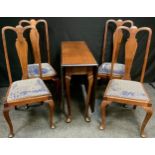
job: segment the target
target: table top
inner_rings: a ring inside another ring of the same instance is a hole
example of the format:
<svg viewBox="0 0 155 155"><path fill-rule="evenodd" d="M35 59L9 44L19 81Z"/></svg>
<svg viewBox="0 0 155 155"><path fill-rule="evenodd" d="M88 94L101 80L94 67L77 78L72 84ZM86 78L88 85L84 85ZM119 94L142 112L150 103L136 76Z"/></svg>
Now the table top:
<svg viewBox="0 0 155 155"><path fill-rule="evenodd" d="M61 48L61 66L96 66L98 65L94 57L89 49L87 45L84 41L64 41L63 43L62 41Z"/></svg>

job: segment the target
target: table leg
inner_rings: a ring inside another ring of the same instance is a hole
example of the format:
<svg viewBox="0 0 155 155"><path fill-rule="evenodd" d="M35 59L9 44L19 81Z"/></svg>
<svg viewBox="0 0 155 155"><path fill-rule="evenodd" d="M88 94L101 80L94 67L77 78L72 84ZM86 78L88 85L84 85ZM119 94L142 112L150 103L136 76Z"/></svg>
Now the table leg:
<svg viewBox="0 0 155 155"><path fill-rule="evenodd" d="M90 100L92 89L94 78L93 73L89 73L91 74L88 74L88 90L86 103L85 116L85 120L86 122L90 122L91 120L89 116L89 109L90 103L89 105L90 101Z"/></svg>
<svg viewBox="0 0 155 155"><path fill-rule="evenodd" d="M94 112L95 102L95 90L96 84L96 80L97 76L96 78L97 72L97 67L94 67L93 70L93 77L94 77L93 81L93 85L91 90L90 101L89 99L90 103L89 103L91 110L91 112Z"/></svg>
<svg viewBox="0 0 155 155"><path fill-rule="evenodd" d="M70 86L71 76L66 74L65 77L66 93L67 103L67 110L68 108L66 121L68 123L72 122L71 121L71 104L70 100L71 102L70 90Z"/></svg>
<svg viewBox="0 0 155 155"><path fill-rule="evenodd" d="M64 73L63 72L64 68L62 66L61 68L61 96L62 100L61 98L62 103L60 108L63 113L64 111Z"/></svg>

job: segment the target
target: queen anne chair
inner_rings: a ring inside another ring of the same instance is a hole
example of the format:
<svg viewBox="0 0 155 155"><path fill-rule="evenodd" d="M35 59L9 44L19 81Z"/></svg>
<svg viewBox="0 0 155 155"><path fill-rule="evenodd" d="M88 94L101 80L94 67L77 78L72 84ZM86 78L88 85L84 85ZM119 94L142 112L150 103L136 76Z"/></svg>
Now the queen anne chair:
<svg viewBox="0 0 155 155"><path fill-rule="evenodd" d="M51 65L50 54L49 40L48 31L48 25L46 21L47 20L37 20L31 19L33 20L21 20L19 23L19 25L24 25L22 24L26 23L32 26L33 27L30 31L30 37L32 48L33 48L34 64L29 64L28 67L28 77L30 78L34 78L39 77L44 80L50 80L54 81L56 86L57 94L59 97L60 99L60 81L57 76L57 74L55 70ZM37 29L37 25L40 23L44 23L45 28L46 44L47 53L48 61L47 63L42 63L40 51L40 46L39 41L40 37L39 33ZM60 100L59 101L60 103Z"/></svg>
<svg viewBox="0 0 155 155"><path fill-rule="evenodd" d="M131 24L129 25L133 26L133 21L129 20L127 20L123 21L119 19L120 20L112 20L112 19L107 21L105 26L104 41L103 45L102 60L102 64L99 66L98 71L98 77L99 79L104 78L109 78L111 74L111 69L112 65L111 62L105 62L105 58L107 43L108 28L110 23L114 23L116 25L116 29L120 26L122 26L126 24ZM123 35L122 31L115 31L113 34L113 47L116 47L115 52L113 48L112 57L116 60L117 60L119 52L122 39ZM120 63L115 62L117 63L114 64L114 68L112 76L116 78L122 78L124 74L125 70L125 65ZM117 36L117 41L116 38L116 34Z"/></svg>
<svg viewBox="0 0 155 155"><path fill-rule="evenodd" d="M55 128L55 126L53 122L54 108L54 104L51 93L50 92L44 83L40 78L28 79L28 58L27 60L28 54L28 47L27 42L24 37L23 34L27 29L32 29L32 26L23 27L19 25L15 27L13 27L7 26L3 28L2 29L2 35L4 50L7 68L10 85L7 92L6 97L4 104L4 108L3 111L4 117L8 124L9 128L9 136L10 138L14 136L13 127L9 114L10 109L16 106L18 106L30 104L40 102L46 102L49 104L50 110L50 126L51 128ZM14 31L17 35L15 45L21 66L22 72L22 80L17 81L13 82L12 78L10 65L8 55L6 40L5 34L6 30L10 30Z"/></svg>
<svg viewBox="0 0 155 155"><path fill-rule="evenodd" d="M106 116L106 109L107 105L109 105L113 102L115 102L123 104L125 103L129 105L133 105L135 110L136 106L140 106L142 108L146 111L146 115L141 127L140 133L141 137L145 137L144 130L145 127L152 115L153 111L151 102L147 93L144 88L143 83L146 66L147 62L150 44L151 41L152 31L151 29L146 27L138 28L134 26L130 28L123 26L121 26L117 28L116 32L118 32L122 30L126 30L128 31L130 35L126 43L125 48L125 73L123 77L123 79L113 79L110 80L104 94L103 100L101 104L101 114L102 120L101 124L100 129L104 129L105 128ZM133 61L137 48L137 43L136 36L139 31L147 31L148 33L148 37L145 54L144 61L142 68L142 72L141 75L140 82L135 81L131 81L131 78L130 73ZM112 66L112 70L113 72L114 65L113 65ZM115 51L116 49L116 43L114 49ZM113 64L115 63L115 61L113 58ZM112 79L112 73L111 71L111 77Z"/></svg>

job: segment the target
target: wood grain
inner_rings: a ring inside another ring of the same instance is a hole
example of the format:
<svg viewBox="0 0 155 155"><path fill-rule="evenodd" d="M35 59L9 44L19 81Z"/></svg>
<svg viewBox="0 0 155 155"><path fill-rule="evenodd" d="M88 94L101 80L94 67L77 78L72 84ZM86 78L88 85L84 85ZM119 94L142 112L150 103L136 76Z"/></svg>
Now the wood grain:
<svg viewBox="0 0 155 155"><path fill-rule="evenodd" d="M62 55L61 60L62 60L61 65L64 66L88 66L88 65L92 66L96 66L97 64L97 63L91 52L85 42L81 41L69 42L69 41L67 42L62 42L62 52L61 57Z"/></svg>

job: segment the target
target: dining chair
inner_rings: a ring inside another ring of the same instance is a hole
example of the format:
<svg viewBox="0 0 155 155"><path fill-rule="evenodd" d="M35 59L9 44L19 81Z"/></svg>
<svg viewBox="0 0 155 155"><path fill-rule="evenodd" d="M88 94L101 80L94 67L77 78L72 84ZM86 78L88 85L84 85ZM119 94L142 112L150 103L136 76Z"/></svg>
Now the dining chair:
<svg viewBox="0 0 155 155"><path fill-rule="evenodd" d="M101 118L102 120L100 128L101 130L105 128L106 120L106 109L107 105L109 105L113 102L124 104L132 105L134 108L132 109L136 109L136 105L142 108L146 111L146 115L142 124L140 131L140 136L142 137L146 137L144 130L153 113L152 105L149 97L143 85L144 77L145 72L147 63L148 56L150 45L152 35L152 31L150 28L146 27L138 28L135 26L133 26L130 28L123 26L121 26L117 28L116 32L120 31L125 30L129 32L129 37L125 45L125 74L124 74L122 79L113 79L112 72L111 73L111 79L109 82L105 91L101 105ZM138 45L136 37L137 33L142 32L140 31L144 31L148 32L147 44L146 46L144 59L141 73L140 82L131 80L131 76L130 72L131 72L132 65L136 52ZM113 72L115 60L113 57L112 70ZM116 44L114 50L114 52L117 48ZM118 36L116 34L116 41Z"/></svg>
<svg viewBox="0 0 155 155"><path fill-rule="evenodd" d="M116 26L116 30L119 27L124 25L126 24L130 24L128 25L132 26L134 25L133 21L129 20L120 20L122 19L116 20L111 19L106 22L104 36L103 48L102 55L102 64L99 66L98 71L98 76L97 74L98 79L109 78L111 74L111 72L112 62L107 62L105 58L106 50L107 46L108 30L110 23L114 23ZM112 53L112 57L113 57L117 60L119 54L120 46L122 41L123 33L120 29L120 31L117 31L115 30L113 34L113 47L116 47L115 52L113 48ZM122 78L124 74L125 70L125 65L121 63L116 62L114 65L114 68L112 76L116 78ZM116 34L117 36L117 41L116 38Z"/></svg>
<svg viewBox="0 0 155 155"><path fill-rule="evenodd" d="M54 102L52 98L52 95L42 80L43 79L38 78L28 79L28 45L26 40L23 35L26 30L28 29L32 29L34 27L30 26L23 27L19 25L15 27L7 26L2 28L2 38L6 63L9 80L10 85L7 91L6 96L4 103L4 105L3 114L5 119L8 124L9 128L9 138L14 137L13 125L12 124L11 119L9 115L9 111L16 106L27 105L28 103L28 105L40 102L46 102L49 104L50 112L50 126L51 128L55 128L54 121L53 123L54 107ZM21 67L22 73L22 78L21 80L13 81L11 71L9 58L9 54L7 48L8 46L5 34L8 30L14 31L16 34L16 38L15 45L17 53Z"/></svg>
<svg viewBox="0 0 155 155"><path fill-rule="evenodd" d="M50 51L49 38L48 29L48 25L46 20L40 19L38 20L32 19L30 20L23 20L19 21L19 25L22 25L27 24L33 27L30 31L30 40L32 47L34 59L34 63L28 65L28 77L31 78L39 77L43 80L50 80L54 81L54 82L56 89L57 94L59 102L61 102L60 85L60 81L55 70L52 66L50 56L51 58ZM37 29L37 25L41 23L43 23L45 29L44 29L46 41L46 42L47 60L48 58L47 62L42 62L40 46L40 35Z"/></svg>

